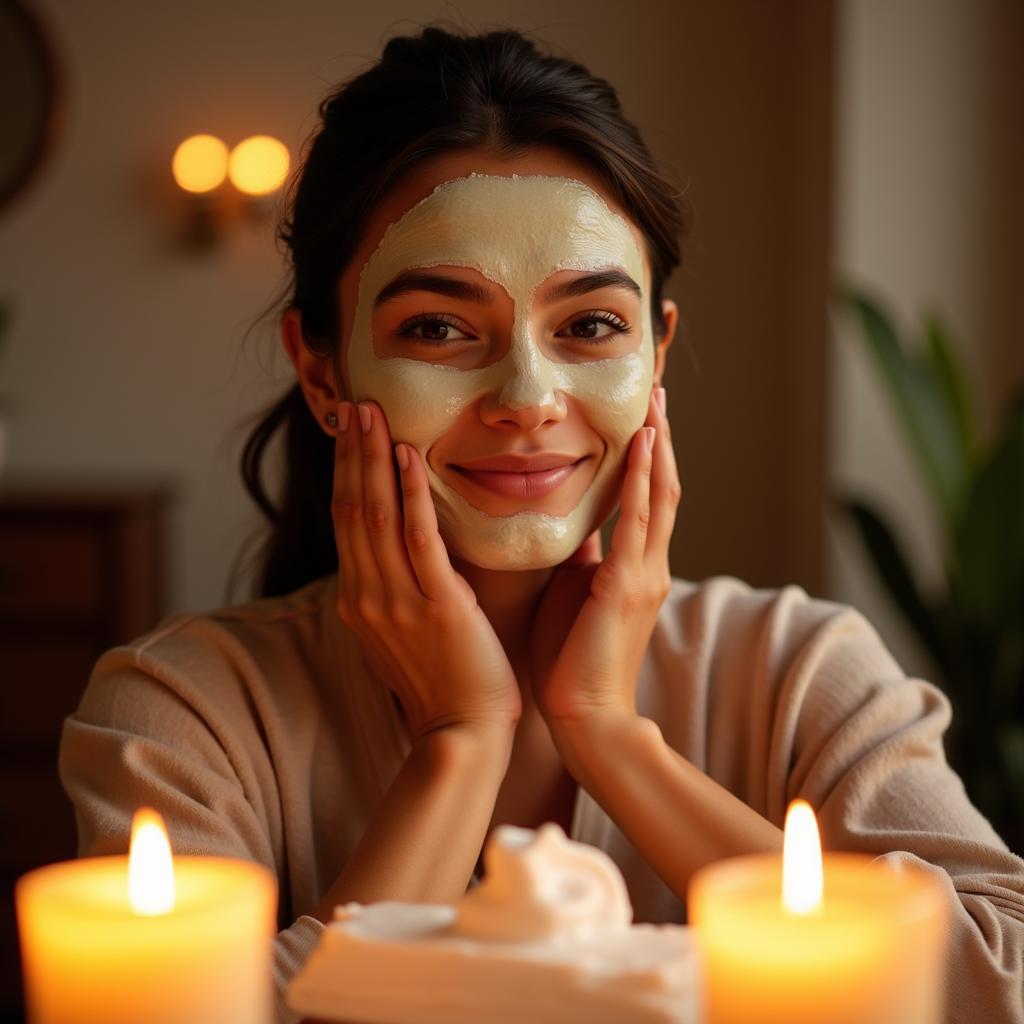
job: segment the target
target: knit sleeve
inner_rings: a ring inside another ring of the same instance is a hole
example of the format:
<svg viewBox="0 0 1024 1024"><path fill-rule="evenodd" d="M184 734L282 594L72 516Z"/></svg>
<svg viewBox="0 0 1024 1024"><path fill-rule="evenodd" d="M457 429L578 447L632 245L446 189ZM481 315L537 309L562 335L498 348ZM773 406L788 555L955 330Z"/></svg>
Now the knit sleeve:
<svg viewBox="0 0 1024 1024"><path fill-rule="evenodd" d="M978 1021L1024 1024L1024 861L1013 854L967 797L962 782L947 763L941 739L952 718L949 701L935 685L904 674L867 620L853 609L845 609L825 620L809 639L783 681L781 705L796 708L787 800L802 795L816 808L825 848L866 852L893 863L913 863L939 878L949 897L952 924L947 993L947 1020L952 1024L973 1024Z"/></svg>
<svg viewBox="0 0 1024 1024"><path fill-rule="evenodd" d="M262 863L282 882L279 810L273 770L260 741L258 722L247 705L244 685L226 666L206 672L202 684L140 648L122 647L109 652L97 663L78 710L65 720L59 754L59 774L76 814L80 857L127 852L133 812L143 804L154 808L163 816L175 854L226 856ZM284 989L315 944L323 925L307 915L292 923L279 915L279 931L274 940L274 983L277 1024L293 1024L299 1018L285 1009Z"/></svg>

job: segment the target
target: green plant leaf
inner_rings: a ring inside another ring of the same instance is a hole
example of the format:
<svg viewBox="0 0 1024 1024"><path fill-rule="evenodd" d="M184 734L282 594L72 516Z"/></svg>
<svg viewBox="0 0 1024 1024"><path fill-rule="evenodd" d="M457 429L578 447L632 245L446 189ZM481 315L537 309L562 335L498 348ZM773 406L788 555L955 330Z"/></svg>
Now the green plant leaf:
<svg viewBox="0 0 1024 1024"><path fill-rule="evenodd" d="M941 666L945 665L947 653L940 626L922 596L892 531L881 515L859 500L851 499L843 504L852 519L882 581L909 623L933 658Z"/></svg>
<svg viewBox="0 0 1024 1024"><path fill-rule="evenodd" d="M947 525L947 534L951 534L959 522L966 488L970 475L970 466L965 460L959 427L947 404L943 390L935 380L930 361L912 358L904 348L889 318L879 306L859 291L848 289L845 293L846 300L859 317L863 330L863 337L881 372L883 380L903 422L914 453Z"/></svg>
<svg viewBox="0 0 1024 1024"><path fill-rule="evenodd" d="M962 525L956 537L956 573L951 582L957 602L971 621L1012 628L1024 617L1024 402L1017 402L1007 418L1004 431L989 457L980 467L975 484L971 490Z"/></svg>
<svg viewBox="0 0 1024 1024"><path fill-rule="evenodd" d="M966 466L973 465L976 446L976 437L967 376L949 339L948 332L936 313L926 315L924 325L933 376L939 391L945 402L949 419L956 427L963 461Z"/></svg>

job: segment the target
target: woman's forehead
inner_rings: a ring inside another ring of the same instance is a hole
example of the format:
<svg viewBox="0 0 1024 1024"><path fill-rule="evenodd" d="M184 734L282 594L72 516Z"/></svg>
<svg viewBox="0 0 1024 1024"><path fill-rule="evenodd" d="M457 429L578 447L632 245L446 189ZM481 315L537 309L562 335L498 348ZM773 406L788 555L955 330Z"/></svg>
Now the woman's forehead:
<svg viewBox="0 0 1024 1024"><path fill-rule="evenodd" d="M343 289L352 300L363 270L389 243L398 242L402 250L387 254L396 271L427 262L478 266L481 254L490 262L542 256L541 248L559 264L582 263L592 266L602 246L607 249L609 225L622 227L616 249L640 256L640 275L647 264L642 234L594 171L556 151L540 149L511 158L473 152L446 154L428 161L398 182L375 210L355 254L342 276ZM474 258L451 259L452 251L467 252ZM499 203L513 214L502 217L502 209L487 209ZM484 187L472 187L473 178L483 179ZM417 231L400 230L403 225L416 225Z"/></svg>
<svg viewBox="0 0 1024 1024"><path fill-rule="evenodd" d="M643 287L644 269L641 251L627 221L612 210L594 189L577 179L544 175L487 175L475 173L442 183L387 227L360 274L359 302L371 301L379 289L410 268L444 265L469 267L504 285L510 293L525 297L541 282L560 270L596 271L615 267Z"/></svg>

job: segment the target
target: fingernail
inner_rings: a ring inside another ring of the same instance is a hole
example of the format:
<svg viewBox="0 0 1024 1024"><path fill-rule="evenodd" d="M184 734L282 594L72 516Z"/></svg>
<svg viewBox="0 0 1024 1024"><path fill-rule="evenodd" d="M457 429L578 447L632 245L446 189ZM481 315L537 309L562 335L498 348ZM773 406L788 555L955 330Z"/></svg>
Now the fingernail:
<svg viewBox="0 0 1024 1024"><path fill-rule="evenodd" d="M664 387L659 387L656 391L656 401L659 409L663 416L666 414L666 391Z"/></svg>
<svg viewBox="0 0 1024 1024"><path fill-rule="evenodd" d="M644 441L647 451L652 452L656 434L655 427L644 427Z"/></svg>
<svg viewBox="0 0 1024 1024"><path fill-rule="evenodd" d="M363 433L369 433L372 422L371 411L367 405L360 403L358 407L358 411L361 427Z"/></svg>
<svg viewBox="0 0 1024 1024"><path fill-rule="evenodd" d="M399 442L395 447L396 458L400 469L404 472L409 469L409 457L407 449L405 445Z"/></svg>
<svg viewBox="0 0 1024 1024"><path fill-rule="evenodd" d="M347 431L349 425L351 409L351 404L347 402L343 402L338 405L338 424L340 432Z"/></svg>

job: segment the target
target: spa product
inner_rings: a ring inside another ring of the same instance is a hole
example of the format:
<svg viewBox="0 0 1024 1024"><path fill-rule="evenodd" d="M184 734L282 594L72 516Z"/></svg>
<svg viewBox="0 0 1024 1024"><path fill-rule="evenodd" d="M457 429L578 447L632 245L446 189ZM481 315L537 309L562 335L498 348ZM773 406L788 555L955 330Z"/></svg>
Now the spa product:
<svg viewBox="0 0 1024 1024"><path fill-rule="evenodd" d="M393 439L413 445L426 462L429 449L471 404L492 393L511 409L543 404L557 391L579 403L593 428L605 439L606 449L591 485L573 510L564 516L525 511L507 516L487 516L444 482L427 463L427 472L442 535L450 550L484 569L548 568L570 556L602 519L613 512L617 481L630 440L644 422L653 381L654 347L647 282L639 245L627 221L610 209L599 193L577 179L540 175L502 176L474 174L442 183L389 227L362 270L347 361L354 400L373 399L384 409ZM375 353L372 329L374 299L396 276L410 269L438 266L468 267L506 291L514 306L511 344L503 359L481 368L465 369L408 358L381 358ZM532 335L529 318L536 290L552 275L563 270L596 271L618 267L642 289L637 349L619 357L572 362L551 361Z"/></svg>
<svg viewBox="0 0 1024 1024"><path fill-rule="evenodd" d="M606 853L567 839L560 826L549 823L536 832L504 825L493 831L485 852L486 877L455 906L386 902L340 907L305 965L289 986L288 1003L294 1011L322 1020L392 1024L540 1024L578 1020L594 1024L699 1024L698 967L688 928L674 925L631 924L632 911L621 874Z"/></svg>

